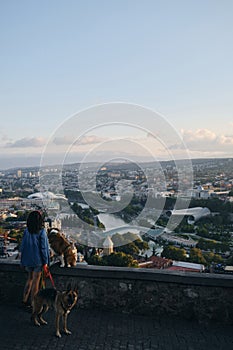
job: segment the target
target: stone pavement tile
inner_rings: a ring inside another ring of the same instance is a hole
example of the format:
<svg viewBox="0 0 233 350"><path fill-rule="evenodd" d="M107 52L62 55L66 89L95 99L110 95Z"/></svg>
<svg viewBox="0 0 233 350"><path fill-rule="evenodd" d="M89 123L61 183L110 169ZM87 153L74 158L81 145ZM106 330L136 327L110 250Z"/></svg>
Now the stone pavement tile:
<svg viewBox="0 0 233 350"><path fill-rule="evenodd" d="M68 336L63 334L61 339L55 338L54 315L54 310L49 310L45 317L49 324L46 326L36 327L31 323L30 314L21 309L15 305L4 305L0 304L0 325L1 333L0 350L27 350L29 349L38 350L128 350L221 350L232 349L233 337L232 326L226 326L214 324L207 326L200 325L196 322L169 318L159 319L143 316L130 315L96 310L83 310L76 308L72 311L68 318L68 328L72 331L72 335Z"/></svg>

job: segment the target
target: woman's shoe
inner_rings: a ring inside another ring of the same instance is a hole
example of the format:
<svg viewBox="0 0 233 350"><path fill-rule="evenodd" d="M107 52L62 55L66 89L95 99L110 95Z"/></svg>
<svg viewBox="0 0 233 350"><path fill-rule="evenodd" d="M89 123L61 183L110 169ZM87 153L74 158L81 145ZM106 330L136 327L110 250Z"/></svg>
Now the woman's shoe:
<svg viewBox="0 0 233 350"><path fill-rule="evenodd" d="M24 310L25 309L27 311L31 312L32 308L32 305L30 303L26 302L22 302L22 306Z"/></svg>

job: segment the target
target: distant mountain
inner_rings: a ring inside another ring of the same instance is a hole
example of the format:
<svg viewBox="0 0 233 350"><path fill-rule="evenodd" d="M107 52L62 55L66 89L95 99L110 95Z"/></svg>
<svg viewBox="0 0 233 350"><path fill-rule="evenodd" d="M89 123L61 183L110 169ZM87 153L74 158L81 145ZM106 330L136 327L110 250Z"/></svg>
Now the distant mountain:
<svg viewBox="0 0 233 350"><path fill-rule="evenodd" d="M173 161L159 160L156 162L124 162L126 161L118 162L110 162L105 164L102 162L79 163L65 164L63 165L63 170L73 170L81 168L79 167L86 168L89 170L103 168L101 167L106 167L108 171L125 170L137 170L140 168L144 169L147 168L154 168L158 166L158 165L165 169L168 166L184 165L187 164L187 159L181 159ZM203 166L210 167L229 166L233 167L233 158L199 158L195 159L191 159L192 166ZM16 166L13 165L5 168L4 167L2 162L0 162L0 166L3 172L16 171L19 169L27 169L27 171L36 171L40 170L40 166L32 164L36 162L34 157L32 162L30 166L30 156L27 160L28 165ZM53 168L60 168L62 167L61 163L52 165L45 166L46 169ZM12 163L12 159L9 163L9 165Z"/></svg>

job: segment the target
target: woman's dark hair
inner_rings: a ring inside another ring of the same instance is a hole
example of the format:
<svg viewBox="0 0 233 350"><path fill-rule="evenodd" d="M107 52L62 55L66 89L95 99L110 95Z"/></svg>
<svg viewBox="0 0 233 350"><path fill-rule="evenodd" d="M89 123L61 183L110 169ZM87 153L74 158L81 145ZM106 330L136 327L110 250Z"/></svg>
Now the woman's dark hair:
<svg viewBox="0 0 233 350"><path fill-rule="evenodd" d="M27 226L28 230L31 234L36 233L34 234L39 233L39 231L43 228L44 222L44 220L42 214L41 215L40 211L33 211L28 215L27 222Z"/></svg>

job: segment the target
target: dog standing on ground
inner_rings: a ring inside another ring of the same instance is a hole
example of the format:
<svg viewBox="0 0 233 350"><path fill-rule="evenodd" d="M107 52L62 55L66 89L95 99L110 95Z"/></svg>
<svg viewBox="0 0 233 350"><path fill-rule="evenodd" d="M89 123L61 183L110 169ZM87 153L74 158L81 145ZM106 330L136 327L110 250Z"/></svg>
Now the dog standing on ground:
<svg viewBox="0 0 233 350"><path fill-rule="evenodd" d="M75 305L77 301L78 297L77 290L73 290L68 288L67 291L60 292L55 289L51 288L46 288L39 291L35 296L33 300L33 309L31 318L35 325L38 326L47 324L47 322L42 318L42 314L48 311L49 308L54 307L56 316L55 318L56 336L60 338L61 337L60 328L60 321L61 315L63 318L64 333L68 335L72 333L67 329L67 317L71 310Z"/></svg>
<svg viewBox="0 0 233 350"><path fill-rule="evenodd" d="M66 267L76 266L77 262L77 250L73 243L72 243L66 238L64 234L61 233L59 229L55 228L52 228L48 230L48 238L51 249L58 255L59 259L61 262L61 267L68 266Z"/></svg>

